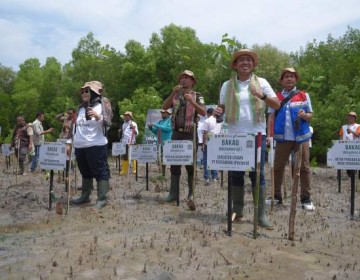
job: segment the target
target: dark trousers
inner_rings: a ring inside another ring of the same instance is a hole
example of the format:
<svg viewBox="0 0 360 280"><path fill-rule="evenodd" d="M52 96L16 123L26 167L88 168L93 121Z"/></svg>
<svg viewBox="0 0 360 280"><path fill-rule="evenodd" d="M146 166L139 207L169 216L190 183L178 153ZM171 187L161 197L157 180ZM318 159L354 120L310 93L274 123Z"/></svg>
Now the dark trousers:
<svg viewBox="0 0 360 280"><path fill-rule="evenodd" d="M109 180L110 176L110 172L107 159L107 144L102 146L94 146L86 148L75 148L75 154L79 169L81 174L83 178L94 178L98 181L103 180Z"/></svg>

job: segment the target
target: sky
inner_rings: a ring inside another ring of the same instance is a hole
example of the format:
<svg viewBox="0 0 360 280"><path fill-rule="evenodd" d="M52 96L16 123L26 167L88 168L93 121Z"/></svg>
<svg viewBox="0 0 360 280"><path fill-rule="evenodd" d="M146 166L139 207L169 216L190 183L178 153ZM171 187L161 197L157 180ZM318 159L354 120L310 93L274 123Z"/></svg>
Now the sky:
<svg viewBox="0 0 360 280"><path fill-rule="evenodd" d="M314 41L325 41L330 33L335 38L343 37L349 26L360 30L360 0L294 0L290 1L280 0L271 1L267 0L248 1L240 0L143 0L1 0L0 9L0 62L3 66L11 67L16 71L21 63L30 58L38 58L43 66L47 57L55 57L63 65L71 60L71 53L77 46L80 40L90 32L104 45L108 44L117 50L123 52L126 43L130 40L135 40L148 47L152 33L160 34L162 28L172 23L184 27L189 27L195 30L197 36L202 43L213 43L220 44L222 35L226 33L249 47L255 44L263 45L268 43L285 52L298 51L308 43Z"/></svg>

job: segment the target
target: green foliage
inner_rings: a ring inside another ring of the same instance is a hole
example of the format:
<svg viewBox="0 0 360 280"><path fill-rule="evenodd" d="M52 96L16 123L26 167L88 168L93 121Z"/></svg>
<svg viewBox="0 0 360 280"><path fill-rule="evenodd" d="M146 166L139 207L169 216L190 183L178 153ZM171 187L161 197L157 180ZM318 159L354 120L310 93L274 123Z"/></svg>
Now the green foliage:
<svg viewBox="0 0 360 280"><path fill-rule="evenodd" d="M124 54L108 45L102 45L91 32L79 40L78 44L72 52L72 59L63 66L53 57L48 58L42 67L38 58L29 58L20 65L17 74L10 68L0 65L0 122L3 137L7 137L15 123L16 114L24 114L27 122L33 122L36 112L41 111L45 113L44 128L55 127L57 132L46 136L55 139L60 133L61 123L55 120L55 115L64 112L70 107L77 108L80 101L79 89L86 81L99 80L104 84L105 90L104 95L110 98L115 111L114 126L110 132L110 142L115 140L120 120L119 115L128 110L133 111L135 120L139 126L140 132L139 143L141 139L147 110L161 107L163 101L178 82L178 75L187 68L196 74L197 83L195 89L203 94L206 104L213 104L218 102L220 88L223 82L229 78L232 72L229 66L233 52L248 46L225 33L218 44L205 44L201 42L192 28L171 24L162 28L159 34L152 34L148 48L133 40L126 42ZM360 99L360 30L349 27L346 33L337 39L329 35L325 42L312 41L303 49L298 52L287 54L268 44L251 46L259 54L259 64L256 70L257 75L266 78L275 90L281 89L278 80L282 68L291 66L297 69L301 77L296 87L307 90L311 97L314 114L311 124L314 128L313 147L311 151L312 161L321 164L326 162L326 152L333 139L338 139L338 130L346 121L345 116L350 111L358 111Z"/></svg>

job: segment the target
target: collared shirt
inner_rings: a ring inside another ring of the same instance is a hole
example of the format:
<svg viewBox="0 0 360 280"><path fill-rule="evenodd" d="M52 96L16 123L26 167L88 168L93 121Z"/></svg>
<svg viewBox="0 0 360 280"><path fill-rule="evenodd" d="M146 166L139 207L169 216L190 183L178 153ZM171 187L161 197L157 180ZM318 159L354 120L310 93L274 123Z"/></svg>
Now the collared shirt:
<svg viewBox="0 0 360 280"><path fill-rule="evenodd" d="M245 81L241 81L237 79L236 81L238 84L240 91L239 95L240 101L239 116L239 120L237 123L228 125L228 131L232 133L256 133L260 132L264 135L266 135L266 122L265 120L259 123L255 123L253 113L250 102L250 93L249 89L250 83L250 79ZM277 96L266 79L258 77L259 83L262 90L264 94L271 98ZM220 93L220 104L225 104L228 80L222 86ZM226 107L225 109L225 115L226 113Z"/></svg>
<svg viewBox="0 0 360 280"><path fill-rule="evenodd" d="M136 142L136 137L138 133L138 127L137 125L134 121L130 120L128 121L123 123L122 127L123 135L122 142L126 144L135 144ZM133 130L130 127L130 125L133 125L135 128L135 134L133 135ZM132 138L132 142L131 143L131 138Z"/></svg>
<svg viewBox="0 0 360 280"><path fill-rule="evenodd" d="M295 141L295 135L291 119L290 106L290 102L287 102L284 106L286 111L285 112L285 123L284 136L284 140L289 141ZM308 93L306 93L307 104L309 108L309 112L313 113L310 97ZM296 91L296 87L289 91L283 90L282 93L283 97L285 98L294 91ZM268 109L268 113L275 113L275 109L274 109L270 107Z"/></svg>
<svg viewBox="0 0 360 280"><path fill-rule="evenodd" d="M33 128L33 144L36 145L40 145L44 143L44 134L41 133L44 131L44 130L41 122L37 119L33 122L32 126Z"/></svg>

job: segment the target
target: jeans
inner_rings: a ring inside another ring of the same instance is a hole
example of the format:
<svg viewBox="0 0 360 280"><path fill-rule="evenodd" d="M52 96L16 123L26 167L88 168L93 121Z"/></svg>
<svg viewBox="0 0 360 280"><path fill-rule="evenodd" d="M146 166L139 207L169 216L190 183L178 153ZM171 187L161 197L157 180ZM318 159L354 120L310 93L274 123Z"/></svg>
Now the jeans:
<svg viewBox="0 0 360 280"><path fill-rule="evenodd" d="M32 158L31 168L31 172L34 172L36 170L39 157L39 153L40 147L42 145L34 145L35 150L35 154Z"/></svg>
<svg viewBox="0 0 360 280"><path fill-rule="evenodd" d="M260 170L260 188L265 188L266 184L265 177L265 166L266 146L266 136L262 135L261 149ZM229 171L228 173L228 177L229 183L233 186L244 187L244 179L245 171ZM255 187L256 181L256 172L252 170L249 174L250 180L251 178L252 187Z"/></svg>
<svg viewBox="0 0 360 280"><path fill-rule="evenodd" d="M210 179L209 176L209 170L207 168L207 145L204 146L203 157L204 174L204 178L205 180ZM218 172L215 170L211 170L211 178L214 179L218 179Z"/></svg>

